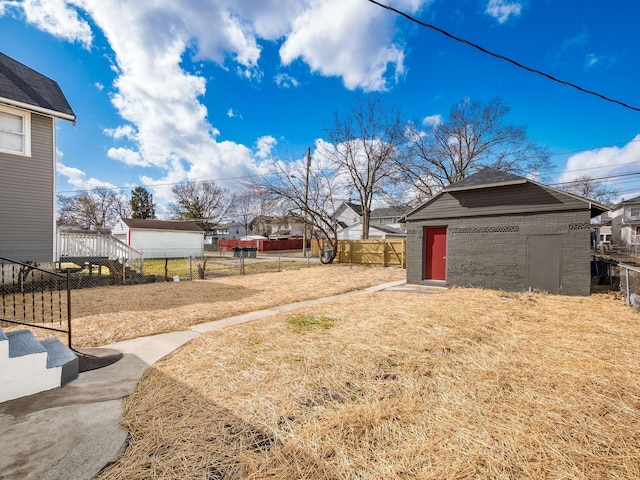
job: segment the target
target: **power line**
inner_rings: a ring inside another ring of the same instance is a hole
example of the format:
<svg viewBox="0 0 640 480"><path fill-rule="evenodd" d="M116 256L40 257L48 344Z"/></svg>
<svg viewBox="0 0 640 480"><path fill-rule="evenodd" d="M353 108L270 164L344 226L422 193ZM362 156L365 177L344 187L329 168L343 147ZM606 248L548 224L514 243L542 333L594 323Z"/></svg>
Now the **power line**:
<svg viewBox="0 0 640 480"><path fill-rule="evenodd" d="M503 60L529 72L537 74L555 82L571 87L580 91L597 97L609 102L617 104L629 109L640 112L640 108L632 106L623 102L606 96L591 90L586 89L570 82L559 79L551 75L536 69L527 66L513 59L491 51L477 44L456 36L440 28L417 19L404 12L397 9L381 3L375 0L368 0L369 2L391 11L407 19L424 27L432 29L454 40L472 47L484 53L499 59Z"/></svg>
<svg viewBox="0 0 640 480"><path fill-rule="evenodd" d="M640 171L634 172L610 175L599 177L592 177L588 180L606 180L616 178L626 177L640 175ZM550 186L556 186L563 185L572 184L576 182L576 180L570 180L572 181L557 182L547 184Z"/></svg>

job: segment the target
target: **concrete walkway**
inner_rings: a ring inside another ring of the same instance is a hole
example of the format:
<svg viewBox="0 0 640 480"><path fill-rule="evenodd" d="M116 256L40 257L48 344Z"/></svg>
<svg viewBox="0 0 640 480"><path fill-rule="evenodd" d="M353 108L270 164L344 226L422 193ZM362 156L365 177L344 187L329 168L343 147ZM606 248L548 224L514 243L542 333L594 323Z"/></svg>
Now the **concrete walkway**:
<svg viewBox="0 0 640 480"><path fill-rule="evenodd" d="M114 461L123 453L127 443L127 433L119 425L123 409L123 398L131 394L145 371L152 364L201 334L301 308L386 289L406 289L404 281L396 281L349 293L270 308L194 326L188 330L137 338L105 346L123 352L123 358L115 364L97 370L81 373L78 379L61 388L0 404L0 479L49 480L90 480L105 466Z"/></svg>

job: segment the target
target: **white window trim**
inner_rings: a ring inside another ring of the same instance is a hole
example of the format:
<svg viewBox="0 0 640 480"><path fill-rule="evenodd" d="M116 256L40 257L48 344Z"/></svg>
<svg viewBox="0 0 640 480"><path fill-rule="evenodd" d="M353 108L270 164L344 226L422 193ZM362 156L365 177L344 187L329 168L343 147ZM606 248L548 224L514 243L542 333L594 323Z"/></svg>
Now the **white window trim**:
<svg viewBox="0 0 640 480"><path fill-rule="evenodd" d="M0 112L3 112L21 117L23 122L23 151L20 152L13 150L4 149L0 146L0 153L3 153L20 156L31 157L31 113L27 111L8 107L0 104Z"/></svg>

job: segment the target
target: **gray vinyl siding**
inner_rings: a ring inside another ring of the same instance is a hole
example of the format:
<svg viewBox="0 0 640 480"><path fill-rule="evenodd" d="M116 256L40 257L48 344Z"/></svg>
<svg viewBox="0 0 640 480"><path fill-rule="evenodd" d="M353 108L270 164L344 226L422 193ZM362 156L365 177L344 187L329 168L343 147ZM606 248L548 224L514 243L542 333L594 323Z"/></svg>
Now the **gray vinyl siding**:
<svg viewBox="0 0 640 480"><path fill-rule="evenodd" d="M22 261L29 260L44 262L51 261L53 257L54 205L54 122L53 118L31 113L31 156L27 157L0 153L0 256Z"/></svg>
<svg viewBox="0 0 640 480"><path fill-rule="evenodd" d="M481 189L465 190L450 192L444 192L417 210L410 214L412 220L478 216L485 215L499 215L519 213L537 213L543 211L551 212L569 210L583 210L586 203L574 197L534 184L528 183L519 185L501 186Z"/></svg>

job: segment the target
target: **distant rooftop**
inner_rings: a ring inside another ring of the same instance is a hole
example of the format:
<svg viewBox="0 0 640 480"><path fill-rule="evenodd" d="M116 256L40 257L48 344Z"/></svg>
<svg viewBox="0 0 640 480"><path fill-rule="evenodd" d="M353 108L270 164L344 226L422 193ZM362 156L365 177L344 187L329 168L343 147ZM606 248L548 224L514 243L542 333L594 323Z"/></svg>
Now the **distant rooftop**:
<svg viewBox="0 0 640 480"><path fill-rule="evenodd" d="M194 231L202 232L203 230L199 226L192 222L186 221L166 221L160 220L138 219L121 219L129 228L140 229L167 230Z"/></svg>

